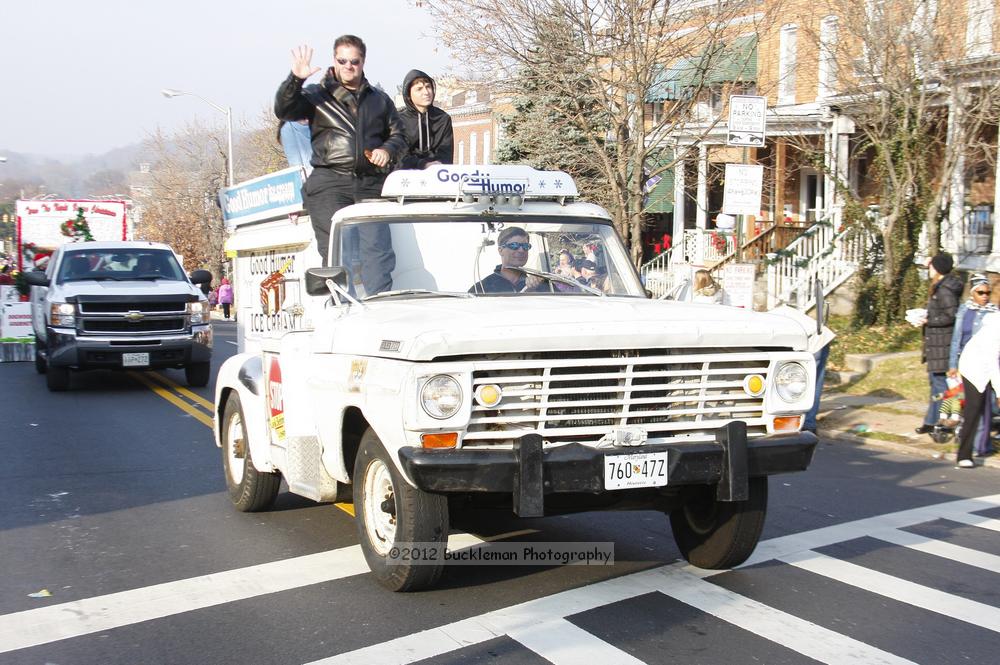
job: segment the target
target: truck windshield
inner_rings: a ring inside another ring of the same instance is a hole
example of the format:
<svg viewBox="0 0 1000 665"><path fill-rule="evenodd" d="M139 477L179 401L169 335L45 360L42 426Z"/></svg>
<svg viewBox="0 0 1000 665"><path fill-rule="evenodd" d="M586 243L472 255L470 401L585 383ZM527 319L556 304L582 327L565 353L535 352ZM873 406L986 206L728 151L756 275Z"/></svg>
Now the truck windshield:
<svg viewBox="0 0 1000 665"><path fill-rule="evenodd" d="M153 280L186 281L185 276L173 253L165 250L143 249L82 249L66 252L60 265L57 279L59 283L87 280Z"/></svg>
<svg viewBox="0 0 1000 665"><path fill-rule="evenodd" d="M426 297L428 293L458 293L484 297L517 295L522 296L553 295L590 297L610 295L643 297L644 293L619 239L610 224L567 217L520 217L508 221L471 216L467 220L423 218L419 220L367 220L340 225L337 261L348 269L355 292L360 296ZM385 240L390 241L395 260L388 280L384 278L387 267L393 265ZM365 287L373 284L382 285L368 293Z"/></svg>

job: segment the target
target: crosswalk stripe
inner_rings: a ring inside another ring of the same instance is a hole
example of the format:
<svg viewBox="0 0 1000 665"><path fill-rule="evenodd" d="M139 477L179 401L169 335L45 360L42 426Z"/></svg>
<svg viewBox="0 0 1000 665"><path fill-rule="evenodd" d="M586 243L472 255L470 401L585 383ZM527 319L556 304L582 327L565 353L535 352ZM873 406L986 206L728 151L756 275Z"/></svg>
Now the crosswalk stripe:
<svg viewBox="0 0 1000 665"><path fill-rule="evenodd" d="M979 568L996 573L1000 573L1000 556L930 538L920 535L894 529L889 529L870 534L874 538L936 556Z"/></svg>
<svg viewBox="0 0 1000 665"><path fill-rule="evenodd" d="M564 619L558 619L510 633L509 637L525 646L555 665L575 665L586 662L591 662L612 665L644 665L643 661L636 658Z"/></svg>
<svg viewBox="0 0 1000 665"><path fill-rule="evenodd" d="M968 525L990 530L1000 532L1000 520L985 517L977 515L967 514L949 516L948 519Z"/></svg>
<svg viewBox="0 0 1000 665"><path fill-rule="evenodd" d="M778 558L785 552L797 552L817 549L841 542L857 539L878 530L903 528L917 524L942 519L947 519L961 522L968 513L1000 506L1000 493L973 499L966 499L890 513L772 539L761 543L743 566L749 566Z"/></svg>
<svg viewBox="0 0 1000 665"><path fill-rule="evenodd" d="M360 546L355 546L171 582L0 616L0 653L16 650L239 600L360 574L368 570Z"/></svg>
<svg viewBox="0 0 1000 665"><path fill-rule="evenodd" d="M876 664L900 664L912 662L890 653L710 583L684 569L660 569L662 579L657 587L658 591L727 622L821 662L842 665L853 663L869 665Z"/></svg>
<svg viewBox="0 0 1000 665"><path fill-rule="evenodd" d="M779 560L807 571L905 603L1000 633L1000 609L989 605L961 597L819 553L807 551L780 556Z"/></svg>
<svg viewBox="0 0 1000 665"><path fill-rule="evenodd" d="M0 653L16 650L222 604L367 573L369 569L359 544L334 550L100 596L0 616ZM482 540L470 534L461 533L449 536L449 550L480 544Z"/></svg>

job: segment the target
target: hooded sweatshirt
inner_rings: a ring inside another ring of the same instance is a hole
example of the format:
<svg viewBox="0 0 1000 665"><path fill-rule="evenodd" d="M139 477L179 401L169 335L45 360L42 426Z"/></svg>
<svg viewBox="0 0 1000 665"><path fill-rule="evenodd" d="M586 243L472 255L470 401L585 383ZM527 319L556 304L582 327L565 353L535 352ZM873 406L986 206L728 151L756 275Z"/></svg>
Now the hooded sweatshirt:
<svg viewBox="0 0 1000 665"><path fill-rule="evenodd" d="M436 161L445 164L453 164L453 131L451 117L444 111L431 105L426 112L418 112L410 97L410 91L415 81L421 78L429 80L436 94L436 85L431 77L422 71L413 69L404 78L402 89L405 106L399 114L402 121L408 146L407 152L400 162L400 168L409 169L422 169L430 162Z"/></svg>

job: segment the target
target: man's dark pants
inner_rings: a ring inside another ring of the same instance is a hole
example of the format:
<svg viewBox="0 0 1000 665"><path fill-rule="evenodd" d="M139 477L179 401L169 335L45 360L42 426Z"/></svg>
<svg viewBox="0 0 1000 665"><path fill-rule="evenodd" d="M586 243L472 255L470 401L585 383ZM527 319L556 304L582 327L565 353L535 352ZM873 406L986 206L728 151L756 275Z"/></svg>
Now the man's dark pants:
<svg viewBox="0 0 1000 665"><path fill-rule="evenodd" d="M327 264L329 253L330 229L334 214L342 208L365 199L380 198L384 176L378 175L357 176L335 172L328 168L316 167L312 172L303 188L305 206L310 216L323 264ZM395 266L395 256L391 243L391 236L388 224L362 224L356 227L360 243L362 283L368 296L391 288L391 273Z"/></svg>

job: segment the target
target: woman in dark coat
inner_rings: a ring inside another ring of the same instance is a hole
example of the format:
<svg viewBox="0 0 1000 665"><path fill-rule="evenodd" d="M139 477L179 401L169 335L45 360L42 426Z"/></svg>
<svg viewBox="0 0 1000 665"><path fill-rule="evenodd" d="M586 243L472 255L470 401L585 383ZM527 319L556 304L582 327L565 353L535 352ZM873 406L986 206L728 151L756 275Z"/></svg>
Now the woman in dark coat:
<svg viewBox="0 0 1000 665"><path fill-rule="evenodd" d="M922 360L926 363L929 377L931 399L922 425L916 429L916 433L930 433L939 419L940 400L933 397L946 392L950 349L955 320L963 289L963 281L957 276L952 274L953 260L949 254L942 253L933 257L928 264L929 275L931 280L930 293L927 306L927 319L923 329L924 343Z"/></svg>

